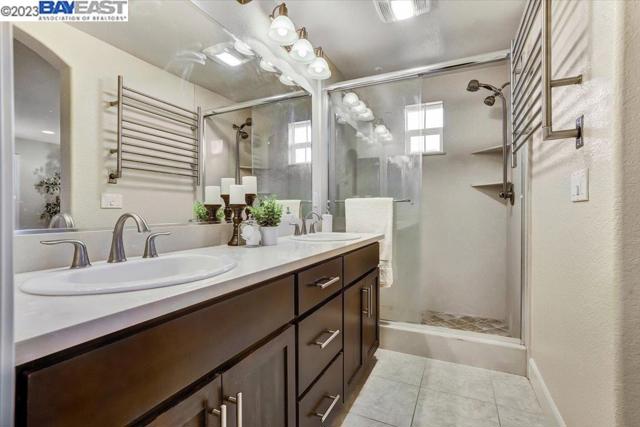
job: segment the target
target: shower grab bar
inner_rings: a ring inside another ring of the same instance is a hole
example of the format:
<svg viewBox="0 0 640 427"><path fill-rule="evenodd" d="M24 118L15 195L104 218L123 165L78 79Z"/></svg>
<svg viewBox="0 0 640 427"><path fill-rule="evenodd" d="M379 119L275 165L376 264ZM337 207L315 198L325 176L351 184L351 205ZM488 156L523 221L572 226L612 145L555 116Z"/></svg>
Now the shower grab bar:
<svg viewBox="0 0 640 427"><path fill-rule="evenodd" d="M566 78L552 80L552 0L543 0L542 12L543 16L542 25L543 42L542 46L543 56L543 74L542 78L543 86L543 93L542 104L543 108L542 127L543 140L548 140L567 139L572 138L576 139L576 148L580 148L582 143L583 117L576 119L576 129L556 130L553 129L552 104L552 88L577 84L581 84L583 79L582 74Z"/></svg>
<svg viewBox="0 0 640 427"><path fill-rule="evenodd" d="M116 156L116 169L109 172L109 183L115 184L123 174L123 170L133 170L193 178L196 185L200 185L201 175L202 126L203 120L201 108L197 106L197 111L192 111L128 87L124 85L123 76L119 74L118 79L117 99L108 104L117 108L116 148L109 151ZM140 111L162 121L168 121L173 128L182 128L173 130L125 116L125 112L131 109ZM124 123L144 128L142 129L124 125ZM137 149L132 151L129 147Z"/></svg>

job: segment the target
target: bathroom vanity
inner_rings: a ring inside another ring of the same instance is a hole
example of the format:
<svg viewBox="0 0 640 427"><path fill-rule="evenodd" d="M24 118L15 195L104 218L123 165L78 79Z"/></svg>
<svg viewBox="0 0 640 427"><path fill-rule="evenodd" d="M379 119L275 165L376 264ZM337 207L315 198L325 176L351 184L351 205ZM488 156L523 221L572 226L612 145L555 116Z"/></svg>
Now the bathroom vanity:
<svg viewBox="0 0 640 427"><path fill-rule="evenodd" d="M238 261L238 268L204 283L173 288L171 296L158 297L163 290L92 296L56 297L25 296L28 307L44 307L47 301L82 304L124 300L138 294L136 305L88 322L33 336L18 352L28 352L18 357L16 414L18 426L122 426L126 425L246 427L329 426L337 417L367 369L379 340L378 236L368 235L354 241L329 244L302 243L289 240L273 248L247 249L205 248L230 252ZM71 346L53 351L56 334ZM155 300L143 301L139 295L150 295ZM250 266L252 259L263 264Z"/></svg>

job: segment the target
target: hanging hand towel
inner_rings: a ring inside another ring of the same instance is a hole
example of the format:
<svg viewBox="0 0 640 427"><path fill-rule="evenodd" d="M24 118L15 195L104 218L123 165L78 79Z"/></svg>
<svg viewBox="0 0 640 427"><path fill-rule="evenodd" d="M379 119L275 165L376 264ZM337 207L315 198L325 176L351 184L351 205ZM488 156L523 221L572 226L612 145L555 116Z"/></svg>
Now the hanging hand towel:
<svg viewBox="0 0 640 427"><path fill-rule="evenodd" d="M345 208L346 232L365 233L375 233L384 234L384 238L380 243L380 283L382 287L390 287L393 283L393 198L353 198L345 200Z"/></svg>

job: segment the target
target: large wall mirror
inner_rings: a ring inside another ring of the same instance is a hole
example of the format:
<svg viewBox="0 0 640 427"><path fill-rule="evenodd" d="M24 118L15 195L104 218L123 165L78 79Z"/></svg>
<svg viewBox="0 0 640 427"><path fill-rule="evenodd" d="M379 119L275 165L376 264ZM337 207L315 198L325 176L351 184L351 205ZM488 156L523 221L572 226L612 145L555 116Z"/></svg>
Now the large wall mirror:
<svg viewBox="0 0 640 427"><path fill-rule="evenodd" d="M251 175L258 178L258 194L300 201L304 213L311 198L311 97L299 87L282 84L276 72L266 70L259 55L191 2L185 1L154 2L130 0L128 23L16 23L14 34L15 100L16 129L15 172L16 227L20 232L68 229L108 229L123 212L138 212L152 224L176 224L193 222L193 203L203 200L205 185L219 185L221 178Z"/></svg>

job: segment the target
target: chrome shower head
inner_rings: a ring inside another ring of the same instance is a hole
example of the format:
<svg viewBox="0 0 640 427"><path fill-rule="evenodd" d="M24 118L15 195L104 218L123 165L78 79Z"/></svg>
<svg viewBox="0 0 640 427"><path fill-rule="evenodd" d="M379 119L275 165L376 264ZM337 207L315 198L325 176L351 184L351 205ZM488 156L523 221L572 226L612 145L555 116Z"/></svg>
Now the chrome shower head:
<svg viewBox="0 0 640 427"><path fill-rule="evenodd" d="M467 86L467 91L471 92L475 92L479 90L480 84L478 80L474 79L472 80L470 80Z"/></svg>
<svg viewBox="0 0 640 427"><path fill-rule="evenodd" d="M493 106L495 103L495 96L491 95L489 96L487 96L484 100L484 104L488 106Z"/></svg>
<svg viewBox="0 0 640 427"><path fill-rule="evenodd" d="M243 139L247 139L249 135L248 134L246 131L241 130L240 133L240 137Z"/></svg>
<svg viewBox="0 0 640 427"><path fill-rule="evenodd" d="M252 119L253 118L249 117L245 120L244 126L252 126Z"/></svg>

